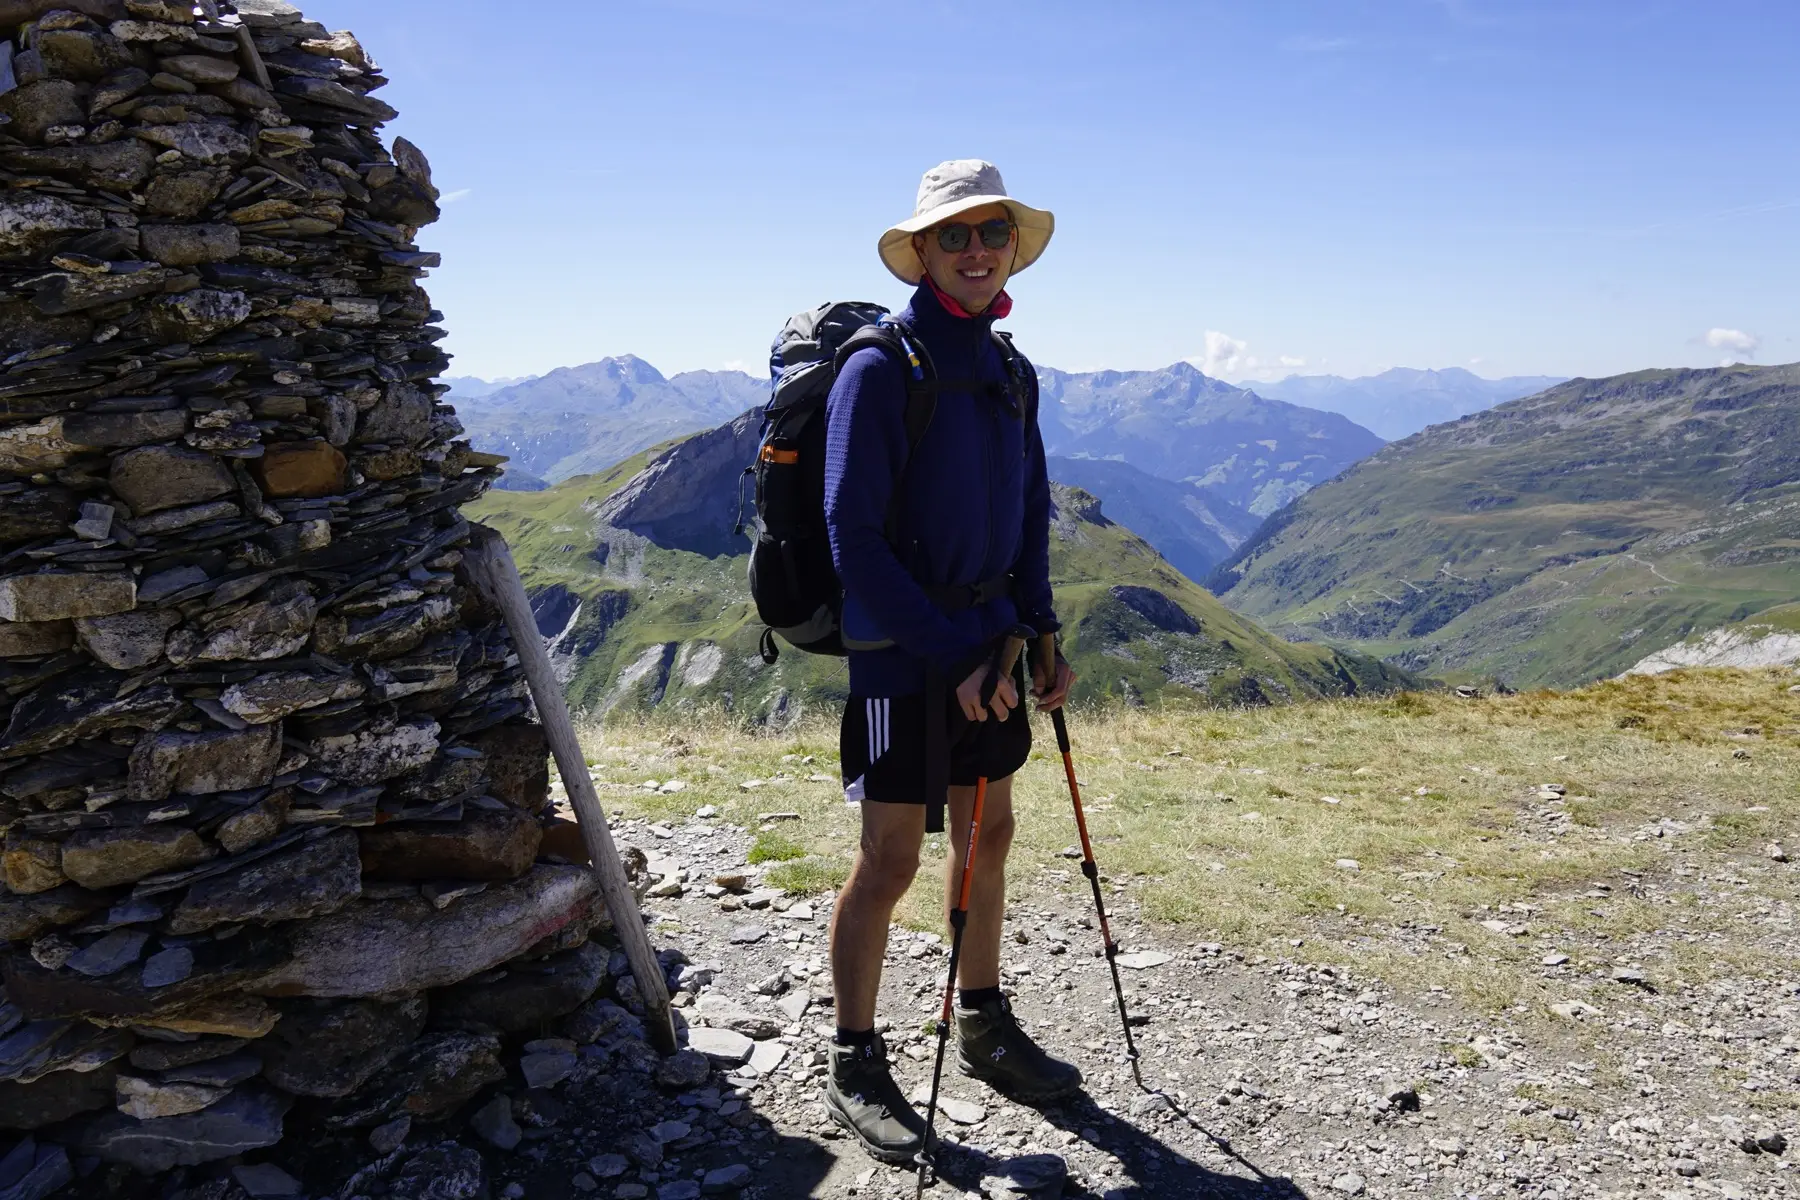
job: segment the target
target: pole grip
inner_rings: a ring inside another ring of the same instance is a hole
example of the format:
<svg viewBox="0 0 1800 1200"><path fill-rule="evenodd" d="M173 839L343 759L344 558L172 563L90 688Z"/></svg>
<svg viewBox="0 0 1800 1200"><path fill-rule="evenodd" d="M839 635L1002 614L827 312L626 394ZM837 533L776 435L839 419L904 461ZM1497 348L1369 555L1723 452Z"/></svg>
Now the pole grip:
<svg viewBox="0 0 1800 1200"><path fill-rule="evenodd" d="M1027 627L1015 627L996 648L980 693L980 704L983 709L988 708L998 687L1000 679L1011 672L1019 657L1024 651L1033 632Z"/></svg>
<svg viewBox="0 0 1800 1200"><path fill-rule="evenodd" d="M1059 750L1065 756L1073 753L1063 710L1059 707L1051 712L1053 726Z"/></svg>

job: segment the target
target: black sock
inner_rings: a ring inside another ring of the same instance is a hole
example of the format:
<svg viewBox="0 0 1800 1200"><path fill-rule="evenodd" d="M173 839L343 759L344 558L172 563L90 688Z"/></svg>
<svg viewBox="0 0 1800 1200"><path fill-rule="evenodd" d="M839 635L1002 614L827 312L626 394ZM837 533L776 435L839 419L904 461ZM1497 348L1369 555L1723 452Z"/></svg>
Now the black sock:
<svg viewBox="0 0 1800 1200"><path fill-rule="evenodd" d="M962 1008L970 1010L978 1009L988 1002L1002 1000L1003 993L999 986L977 989L959 989L959 1003Z"/></svg>
<svg viewBox="0 0 1800 1200"><path fill-rule="evenodd" d="M873 1044L875 1032L872 1028L867 1030L851 1030L840 1026L836 1028L835 1044L848 1047L865 1047Z"/></svg>

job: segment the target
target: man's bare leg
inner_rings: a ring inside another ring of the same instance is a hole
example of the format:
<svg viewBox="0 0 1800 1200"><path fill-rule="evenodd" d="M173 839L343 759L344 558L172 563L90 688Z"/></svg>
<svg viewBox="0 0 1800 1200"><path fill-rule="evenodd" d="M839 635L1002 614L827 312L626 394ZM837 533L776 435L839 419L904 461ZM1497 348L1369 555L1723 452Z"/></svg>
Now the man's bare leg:
<svg viewBox="0 0 1800 1200"><path fill-rule="evenodd" d="M830 929L830 950L837 1025L844 1030L860 1031L873 1029L878 991L892 913L916 874L926 815L924 806L866 801L861 806L862 828L861 847L834 906Z"/></svg>
<svg viewBox="0 0 1800 1200"><path fill-rule="evenodd" d="M926 814L923 806L865 801L862 806L862 844L834 908L830 940L838 1033L827 1050L830 1066L823 1097L828 1113L878 1159L895 1164L909 1163L921 1148L925 1124L891 1074L882 1041L872 1031L891 914L916 873Z"/></svg>
<svg viewBox="0 0 1800 1200"><path fill-rule="evenodd" d="M983 811L983 820L977 843L967 922L957 982L963 989L984 989L998 986L1005 899L1005 864L1013 838L1012 777L989 781ZM949 791L948 820L951 848L947 864L946 913L956 905L975 791L974 787L952 787Z"/></svg>

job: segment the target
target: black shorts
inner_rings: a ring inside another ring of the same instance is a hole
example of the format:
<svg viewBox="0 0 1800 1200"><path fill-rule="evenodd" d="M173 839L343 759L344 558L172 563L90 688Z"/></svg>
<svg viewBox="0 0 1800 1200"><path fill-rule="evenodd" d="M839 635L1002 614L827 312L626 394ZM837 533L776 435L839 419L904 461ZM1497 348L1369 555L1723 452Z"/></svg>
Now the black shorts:
<svg viewBox="0 0 1800 1200"><path fill-rule="evenodd" d="M924 694L890 698L852 698L847 702L840 732L841 771L847 799L926 805L925 698ZM974 786L980 777L996 780L1014 774L1028 760L1032 744L1027 698L1021 686L1021 704L1003 721L968 722L956 705L953 693L945 698L949 749L949 779L951 786Z"/></svg>

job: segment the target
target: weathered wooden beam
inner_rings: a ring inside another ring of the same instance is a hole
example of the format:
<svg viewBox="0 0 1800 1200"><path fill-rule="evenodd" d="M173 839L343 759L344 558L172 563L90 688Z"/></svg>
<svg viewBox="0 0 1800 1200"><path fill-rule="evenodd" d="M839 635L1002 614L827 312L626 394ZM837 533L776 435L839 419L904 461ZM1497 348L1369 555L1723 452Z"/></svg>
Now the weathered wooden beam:
<svg viewBox="0 0 1800 1200"><path fill-rule="evenodd" d="M677 1045L666 979L644 928L642 917L609 829L560 686L538 630L519 572L502 535L488 527L475 523L463 563L480 593L500 609L510 630L545 733L579 823L615 929L627 955L646 1009L646 1025L653 1044L664 1054L674 1053Z"/></svg>

